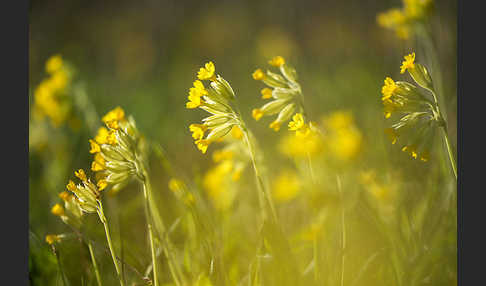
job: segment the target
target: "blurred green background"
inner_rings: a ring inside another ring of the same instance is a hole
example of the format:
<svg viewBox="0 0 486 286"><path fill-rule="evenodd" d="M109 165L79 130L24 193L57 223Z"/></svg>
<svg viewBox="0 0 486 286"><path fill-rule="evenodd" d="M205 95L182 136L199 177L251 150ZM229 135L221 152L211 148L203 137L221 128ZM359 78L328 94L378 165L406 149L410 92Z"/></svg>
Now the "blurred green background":
<svg viewBox="0 0 486 286"><path fill-rule="evenodd" d="M185 109L187 94L200 66L211 60L216 64L216 72L230 82L238 97L243 116L261 144L269 162L280 160L275 150L279 135L251 118L251 109L262 105L260 95L261 83L252 79L251 74L257 67L267 68L267 61L275 55L283 56L297 70L305 98L307 113L316 120L335 110L352 110L357 126L363 134L363 154L355 165L359 167L384 166L401 171L410 200L418 198L428 189L446 192L455 188L449 180L441 176L432 177L437 168L449 171L447 163L438 157L425 164L412 160L388 141L383 132L387 125L383 117L380 91L385 76L409 80L408 76L399 74L402 57L414 50L424 66L430 64L421 52L424 48L413 38L407 41L399 40L394 33L378 26L376 20L377 13L402 5L400 1L149 1L90 1L32 0L30 4L29 81L31 91L46 76L44 65L49 57L58 53L76 68L78 79L84 82L87 93L100 117L118 105L134 117L141 132L162 145L172 162L190 176L205 171L212 163L208 156L201 155L194 144L188 129L189 124L199 122L205 112ZM60 147L64 142L75 139L50 134L47 139L56 151L48 154L30 152L30 206L31 258L43 261L32 241L42 245L45 234L66 229L59 220L48 212L57 200L56 194L62 190L75 169L89 167L88 140L95 134L84 131L76 135L76 144ZM444 85L443 101L447 109L450 139L456 145L456 1L437 1L430 22L438 50ZM56 271L55 264L45 263L46 268L31 271L39 285L47 285L49 275ZM168 177L164 174L154 177L154 185L166 190ZM119 194L128 198L134 191ZM162 173L161 168L154 167L154 172ZM165 211L170 218L171 205ZM140 212L138 219L144 220Z"/></svg>

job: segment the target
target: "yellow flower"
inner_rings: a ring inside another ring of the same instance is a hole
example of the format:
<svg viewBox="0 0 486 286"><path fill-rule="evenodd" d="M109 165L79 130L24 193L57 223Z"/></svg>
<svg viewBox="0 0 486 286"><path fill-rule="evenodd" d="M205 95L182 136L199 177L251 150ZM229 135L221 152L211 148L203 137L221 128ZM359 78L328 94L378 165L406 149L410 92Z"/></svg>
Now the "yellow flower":
<svg viewBox="0 0 486 286"><path fill-rule="evenodd" d="M188 98L189 100L190 101L186 103L186 108L191 109L201 106L204 101L201 100L201 97L203 94L203 90L198 89L194 87L190 89ZM204 92L208 93L207 92L205 89Z"/></svg>
<svg viewBox="0 0 486 286"><path fill-rule="evenodd" d="M270 122L269 128L270 128L277 132L278 131L280 130L281 123L276 120L274 121L271 123Z"/></svg>
<svg viewBox="0 0 486 286"><path fill-rule="evenodd" d="M106 144L108 143L108 139L109 131L104 127L100 127L98 130L97 134L94 139L98 144Z"/></svg>
<svg viewBox="0 0 486 286"><path fill-rule="evenodd" d="M284 64L285 64L285 60L284 58L280 56L278 56L274 57L272 60L271 59L268 63L273 66L278 67L279 67Z"/></svg>
<svg viewBox="0 0 486 286"><path fill-rule="evenodd" d="M299 179L295 172L289 170L285 170L276 177L273 182L273 197L279 202L286 202L291 200L295 198L299 194L301 186L299 185L301 184Z"/></svg>
<svg viewBox="0 0 486 286"><path fill-rule="evenodd" d="M118 141L117 142L116 134L114 130L110 130L112 131L109 131L106 139L107 143L108 144L112 145L116 145Z"/></svg>
<svg viewBox="0 0 486 286"><path fill-rule="evenodd" d="M307 136L296 136L290 133L283 137L280 142L278 146L280 152L290 157L303 157L312 156L317 154L321 152L323 148L323 143L319 135L315 132L310 131Z"/></svg>
<svg viewBox="0 0 486 286"><path fill-rule="evenodd" d="M218 162L222 162L220 161L232 159L233 155L233 152L225 150L215 150L212 155L213 161L217 163Z"/></svg>
<svg viewBox="0 0 486 286"><path fill-rule="evenodd" d="M301 129L305 127L305 124L303 116L301 113L297 113L292 117L292 121L288 123L289 130L294 131L300 130Z"/></svg>
<svg viewBox="0 0 486 286"><path fill-rule="evenodd" d="M51 209L51 213L57 216L63 216L65 214L64 209L60 204L55 204Z"/></svg>
<svg viewBox="0 0 486 286"><path fill-rule="evenodd" d="M377 21L379 25L385 28L392 28L392 29L397 27L405 22L406 18L404 14L401 10L394 8L396 9L391 9L385 12L379 13L377 17Z"/></svg>
<svg viewBox="0 0 486 286"><path fill-rule="evenodd" d="M76 186L74 182L71 180L70 180L67 185L66 188L70 191L74 192L76 190Z"/></svg>
<svg viewBox="0 0 486 286"><path fill-rule="evenodd" d="M101 153L96 153L94 157L94 161L93 161L91 166L91 170L97 172L95 171L100 171L105 169L105 161Z"/></svg>
<svg viewBox="0 0 486 286"><path fill-rule="evenodd" d="M46 235L45 240L49 245L51 245L55 243L56 242L60 242L61 240L59 236L58 235L50 234L48 235Z"/></svg>
<svg viewBox="0 0 486 286"><path fill-rule="evenodd" d="M333 133L328 139L328 143L331 150L336 157L342 160L347 160L352 158L356 156L360 150L362 138L361 133L357 129L353 128L345 128Z"/></svg>
<svg viewBox="0 0 486 286"><path fill-rule="evenodd" d="M261 91L262 97L260 98L264 99L268 99L272 98L272 89L268 88L263 88Z"/></svg>
<svg viewBox="0 0 486 286"><path fill-rule="evenodd" d="M200 140L196 140L195 143L196 144L198 149L204 154L206 153L207 149L211 142L210 140L202 139L198 139Z"/></svg>
<svg viewBox="0 0 486 286"><path fill-rule="evenodd" d="M261 69L257 69L257 71L256 69L252 75L253 79L257 80L261 80L264 79L265 75Z"/></svg>
<svg viewBox="0 0 486 286"><path fill-rule="evenodd" d="M101 150L100 146L93 140L91 139L89 139L90 147L90 151L88 152L92 154L96 153L99 153Z"/></svg>
<svg viewBox="0 0 486 286"><path fill-rule="evenodd" d="M102 179L98 181L97 184L98 190L100 191L106 188L108 185L107 181L103 179Z"/></svg>
<svg viewBox="0 0 486 286"><path fill-rule="evenodd" d="M384 79L384 84L382 88L382 92L383 96L382 97L382 101L389 100L393 94L394 91L398 88L394 81L390 77L386 77L385 81Z"/></svg>
<svg viewBox="0 0 486 286"><path fill-rule="evenodd" d="M412 144L413 145L404 146L402 149L403 152L408 152L409 154L412 158L417 159L418 155L416 146Z"/></svg>
<svg viewBox="0 0 486 286"><path fill-rule="evenodd" d="M67 193L69 192L63 191L62 192L58 194L59 198L60 198L64 201L68 201L69 197L70 199L71 194Z"/></svg>
<svg viewBox="0 0 486 286"><path fill-rule="evenodd" d="M203 138L204 134L204 133L207 129L207 126L203 124L191 124L189 127L189 128L192 133L192 135L193 139L198 140Z"/></svg>
<svg viewBox="0 0 486 286"><path fill-rule="evenodd" d="M201 67L199 71L197 76L199 80L215 80L215 74L214 76L215 71L215 67L213 63L211 61L207 63L206 63L204 67Z"/></svg>
<svg viewBox="0 0 486 286"><path fill-rule="evenodd" d="M263 115L263 113L261 109L255 108L257 109L253 109L252 112L252 116L257 122Z"/></svg>
<svg viewBox="0 0 486 286"><path fill-rule="evenodd" d="M79 169L78 171L75 171L75 176L77 177L84 182L88 181L87 180L87 177L83 169Z"/></svg>
<svg viewBox="0 0 486 286"><path fill-rule="evenodd" d="M347 111L335 111L330 114L323 119L323 122L326 127L334 131L339 130L343 128L347 128L353 125L353 116L351 112Z"/></svg>
<svg viewBox="0 0 486 286"><path fill-rule="evenodd" d="M236 125L234 125L231 131L231 136L236 139L241 139L243 137L243 133L241 129Z"/></svg>
<svg viewBox="0 0 486 286"><path fill-rule="evenodd" d="M50 86L53 91L58 91L62 90L67 86L68 80L68 76L64 70L59 70L54 73L48 81Z"/></svg>
<svg viewBox="0 0 486 286"><path fill-rule="evenodd" d="M415 53L414 53L404 56L404 61L402 62L401 69L400 73L402 74L407 70L414 69L415 67L414 61L415 59Z"/></svg>
<svg viewBox="0 0 486 286"><path fill-rule="evenodd" d="M115 121L120 121L124 120L125 116L125 114L124 110L120 107L119 106L110 111L104 116L103 115L102 120L106 125L107 123L108 127L115 129L119 129L117 128L109 127L108 123ZM111 123L112 126L118 126L117 124Z"/></svg>
<svg viewBox="0 0 486 286"><path fill-rule="evenodd" d="M406 40L410 37L410 29L409 27L405 25L402 25L398 27L395 29L396 36L400 38Z"/></svg>
<svg viewBox="0 0 486 286"><path fill-rule="evenodd" d="M61 55L57 54L53 56L52 56L47 60L45 68L48 73L52 74L61 69L63 65L63 61L61 57Z"/></svg>

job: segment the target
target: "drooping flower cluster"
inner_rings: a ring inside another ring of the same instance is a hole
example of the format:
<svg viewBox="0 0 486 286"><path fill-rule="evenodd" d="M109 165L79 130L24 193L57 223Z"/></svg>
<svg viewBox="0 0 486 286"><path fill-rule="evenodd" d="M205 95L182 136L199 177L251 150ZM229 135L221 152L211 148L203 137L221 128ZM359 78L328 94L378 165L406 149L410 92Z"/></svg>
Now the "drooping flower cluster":
<svg viewBox="0 0 486 286"><path fill-rule="evenodd" d="M75 171L75 176L81 180L81 184L75 184L71 179L68 183L66 187L69 191L73 193L75 201L83 212L90 213L98 212L99 208L99 204L98 201L100 200L101 190L87 176L83 169L79 169L78 171ZM99 180L97 185L101 185Z"/></svg>
<svg viewBox="0 0 486 286"><path fill-rule="evenodd" d="M203 119L201 124L191 124L189 128L197 148L204 154L211 143L221 140L226 134L232 130L233 126L242 126L239 114L235 112L230 103L235 98L235 94L229 83L219 75L215 75L215 67L212 62L208 62L199 71L197 77L189 91L188 101L185 108L191 109L200 108L208 112L212 115ZM209 85L206 89L202 81L210 81Z"/></svg>
<svg viewBox="0 0 486 286"><path fill-rule="evenodd" d="M426 68L422 65L415 62L415 52L405 56L401 66L400 74L407 71L412 78L422 89L411 83L399 81L395 82L390 77L386 77L382 90L382 101L384 108L384 115L387 119L396 114L401 118L389 128L385 129L385 132L394 145L399 141L403 142L402 151L409 153L412 158L424 161L428 161L431 144L438 126L444 123L439 111L436 97L431 78Z"/></svg>
<svg viewBox="0 0 486 286"><path fill-rule="evenodd" d="M48 117L54 127L58 127L68 119L71 111L71 103L69 97L69 90L72 78L72 69L65 63L60 55L54 55L47 60L45 67L46 72L49 74L49 77L42 80L40 84L34 89L34 100L33 113L34 119Z"/></svg>
<svg viewBox="0 0 486 286"><path fill-rule="evenodd" d="M111 186L111 192L117 192L127 184L132 177L137 176L142 178L141 167L145 153L143 146L143 139L137 129L134 120L130 115L127 119L124 110L120 107L116 107L101 118L107 127L100 127L97 134L94 139L90 139L89 142L91 147L89 152L95 155L90 169L95 172L98 180L98 187L102 190L110 185Z"/></svg>
<svg viewBox="0 0 486 286"><path fill-rule="evenodd" d="M377 21L379 25L385 28L393 30L399 38L406 39L410 37L413 26L419 22L424 20L427 15L431 10L433 2L432 0L402 0L403 6L401 9L393 8L387 11L379 13L377 16Z"/></svg>
<svg viewBox="0 0 486 286"><path fill-rule="evenodd" d="M261 69L257 69L252 75L254 80L260 80L269 86L261 90L262 98L265 99L273 99L259 108L253 109L252 114L253 118L258 121L264 116L278 115L276 119L270 123L269 127L276 131L279 131L282 124L290 119L295 112L302 113L303 111L302 100L302 93L300 85L297 81L297 74L295 70L285 62L284 58L280 56L276 56L268 63L274 67L278 67L282 75L274 73L269 70L267 70L265 74Z"/></svg>

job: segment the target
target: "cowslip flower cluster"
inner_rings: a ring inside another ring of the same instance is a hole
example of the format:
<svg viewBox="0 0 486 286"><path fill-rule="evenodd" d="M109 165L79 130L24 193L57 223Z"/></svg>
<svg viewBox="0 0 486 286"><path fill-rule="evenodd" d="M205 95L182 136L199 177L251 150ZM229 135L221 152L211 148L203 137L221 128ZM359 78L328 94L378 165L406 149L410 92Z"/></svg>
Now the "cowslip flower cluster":
<svg viewBox="0 0 486 286"><path fill-rule="evenodd" d="M141 167L145 153L143 146L143 139L136 127L134 119L130 116L127 118L124 111L121 107L116 107L101 118L107 127L99 127L97 134L94 138L89 140L90 146L90 153L95 155L90 169L95 172L98 179L98 187L102 190L108 186L112 186L110 192L117 192L127 184L131 178L136 177L143 178Z"/></svg>
<svg viewBox="0 0 486 286"><path fill-rule="evenodd" d="M193 86L189 90L188 102L186 104L186 108L190 109L199 108L206 111L212 115L203 119L201 124L191 124L188 129L192 132L192 136L197 147L203 154L207 151L209 145L214 142L221 141L223 137L231 131L234 126L242 127L243 123L239 114L235 111L231 105L231 101L235 98L235 94L229 83L223 78L215 73L215 65L211 62L207 62L204 67L201 67L197 75L198 79L194 81ZM205 87L203 81L209 81L209 86Z"/></svg>
<svg viewBox="0 0 486 286"><path fill-rule="evenodd" d="M72 69L65 63L60 55L55 55L46 60L45 69L49 76L41 81L41 83L34 89L34 101L33 112L34 118L39 119L46 117L50 119L50 121L54 127L60 127L68 118L71 111L71 103L68 95L72 77Z"/></svg>
<svg viewBox="0 0 486 286"><path fill-rule="evenodd" d="M445 123L440 113L431 77L425 67L419 63L415 63L415 52L404 57L401 67L400 73L403 74L407 71L418 86L407 82L399 81L395 82L390 77L386 77L382 90L382 101L384 108L384 115L386 119L392 118L395 113L401 118L393 124L390 128L386 128L385 132L393 144L395 144L400 141L404 143L402 147L402 151L407 152L411 157L425 162L429 160L429 154L431 147L432 141L435 135L437 128ZM423 92L427 90L428 94Z"/></svg>
<svg viewBox="0 0 486 286"><path fill-rule="evenodd" d="M88 178L84 170L80 169L74 172L75 176L80 180L81 180L81 184L76 184L71 179L66 186L67 190L73 193L75 201L78 205L81 210L86 213L93 213L99 211L99 203L101 191L96 184L92 182L90 178ZM99 186L99 180L98 183Z"/></svg>
<svg viewBox="0 0 486 286"><path fill-rule="evenodd" d="M431 0L402 0L403 6L401 9L393 8L387 11L379 13L377 16L377 21L379 25L385 28L393 30L399 38L408 39L410 36L413 26L419 22L423 21L430 12L432 7L433 1Z"/></svg>
<svg viewBox="0 0 486 286"><path fill-rule="evenodd" d="M274 73L269 70L265 73L260 69L255 70L252 76L254 80L260 80L268 86L268 87L261 89L262 99L271 99L271 101L263 105L262 107L253 109L252 114L253 118L258 121L264 116L269 116L278 114L276 119L270 123L269 127L275 131L279 131L282 124L290 119L296 112L301 113L303 112L302 93L300 85L297 81L297 74L295 70L287 64L284 58L280 56L277 56L268 62L272 66L279 68L281 75Z"/></svg>

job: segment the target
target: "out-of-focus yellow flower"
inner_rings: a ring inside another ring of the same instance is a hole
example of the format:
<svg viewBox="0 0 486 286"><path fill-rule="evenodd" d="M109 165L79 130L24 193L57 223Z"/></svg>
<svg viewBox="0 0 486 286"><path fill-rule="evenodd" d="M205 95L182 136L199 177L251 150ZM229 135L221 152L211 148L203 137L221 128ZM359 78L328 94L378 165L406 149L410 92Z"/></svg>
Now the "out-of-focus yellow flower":
<svg viewBox="0 0 486 286"><path fill-rule="evenodd" d="M61 55L57 54L55 55L50 57L46 62L45 68L48 73L52 74L58 71L62 68L63 64L63 61Z"/></svg>
<svg viewBox="0 0 486 286"><path fill-rule="evenodd" d="M51 245L57 242L60 242L61 241L61 237L58 235L52 234L48 234L47 236L46 234L45 241L50 245Z"/></svg>
<svg viewBox="0 0 486 286"><path fill-rule="evenodd" d="M273 66L277 67L281 67L280 66L285 64L285 60L284 58L280 56L275 56L277 57L272 58L268 63Z"/></svg>
<svg viewBox="0 0 486 286"><path fill-rule="evenodd" d="M211 61L207 63L206 63L204 67L201 67L199 71L197 76L199 80L216 80L214 73L215 73L215 65Z"/></svg>
<svg viewBox="0 0 486 286"><path fill-rule="evenodd" d="M290 170L284 170L273 180L272 187L273 185L272 191L273 197L279 202L286 202L291 200L298 196L301 190L301 183L298 176L294 171Z"/></svg>
<svg viewBox="0 0 486 286"><path fill-rule="evenodd" d="M346 161L355 157L360 151L362 140L362 135L361 133L354 124L354 120L351 112L345 111L336 111L325 117L323 121L327 132L324 141L327 148L332 155L338 159Z"/></svg>
<svg viewBox="0 0 486 286"><path fill-rule="evenodd" d="M323 151L323 142L319 134L314 132L310 132L307 136L296 136L295 134L289 133L282 137L278 145L279 151L287 156L292 157L302 157L313 156L318 154Z"/></svg>
<svg viewBox="0 0 486 286"><path fill-rule="evenodd" d="M237 126L236 125L234 126L233 127L231 131L231 136L236 139L242 139L243 137L243 133L241 129Z"/></svg>
<svg viewBox="0 0 486 286"><path fill-rule="evenodd" d="M413 52L414 53L404 56L404 60L400 68L401 69L400 73L403 74L406 70L410 70L415 68L415 63L414 65L415 57L415 53Z"/></svg>
<svg viewBox="0 0 486 286"><path fill-rule="evenodd" d="M59 204L55 204L51 209L51 213L57 216L63 216L65 213L64 208Z"/></svg>
<svg viewBox="0 0 486 286"><path fill-rule="evenodd" d="M253 79L256 80L261 80L265 78L265 74L264 73L261 69L257 69L257 71L256 69L252 75Z"/></svg>
<svg viewBox="0 0 486 286"><path fill-rule="evenodd" d="M390 184L383 184L378 181L377 175L375 170L368 170L360 173L359 180L360 182L365 188L372 197L381 203L385 203L389 204L395 199L397 194L396 185Z"/></svg>
<svg viewBox="0 0 486 286"><path fill-rule="evenodd" d="M235 191L231 184L231 180L229 180L229 175L233 169L233 162L226 160L211 169L206 173L203 179L203 186L207 193L209 198L216 209L225 210L229 209L232 204L234 200L235 195Z"/></svg>

